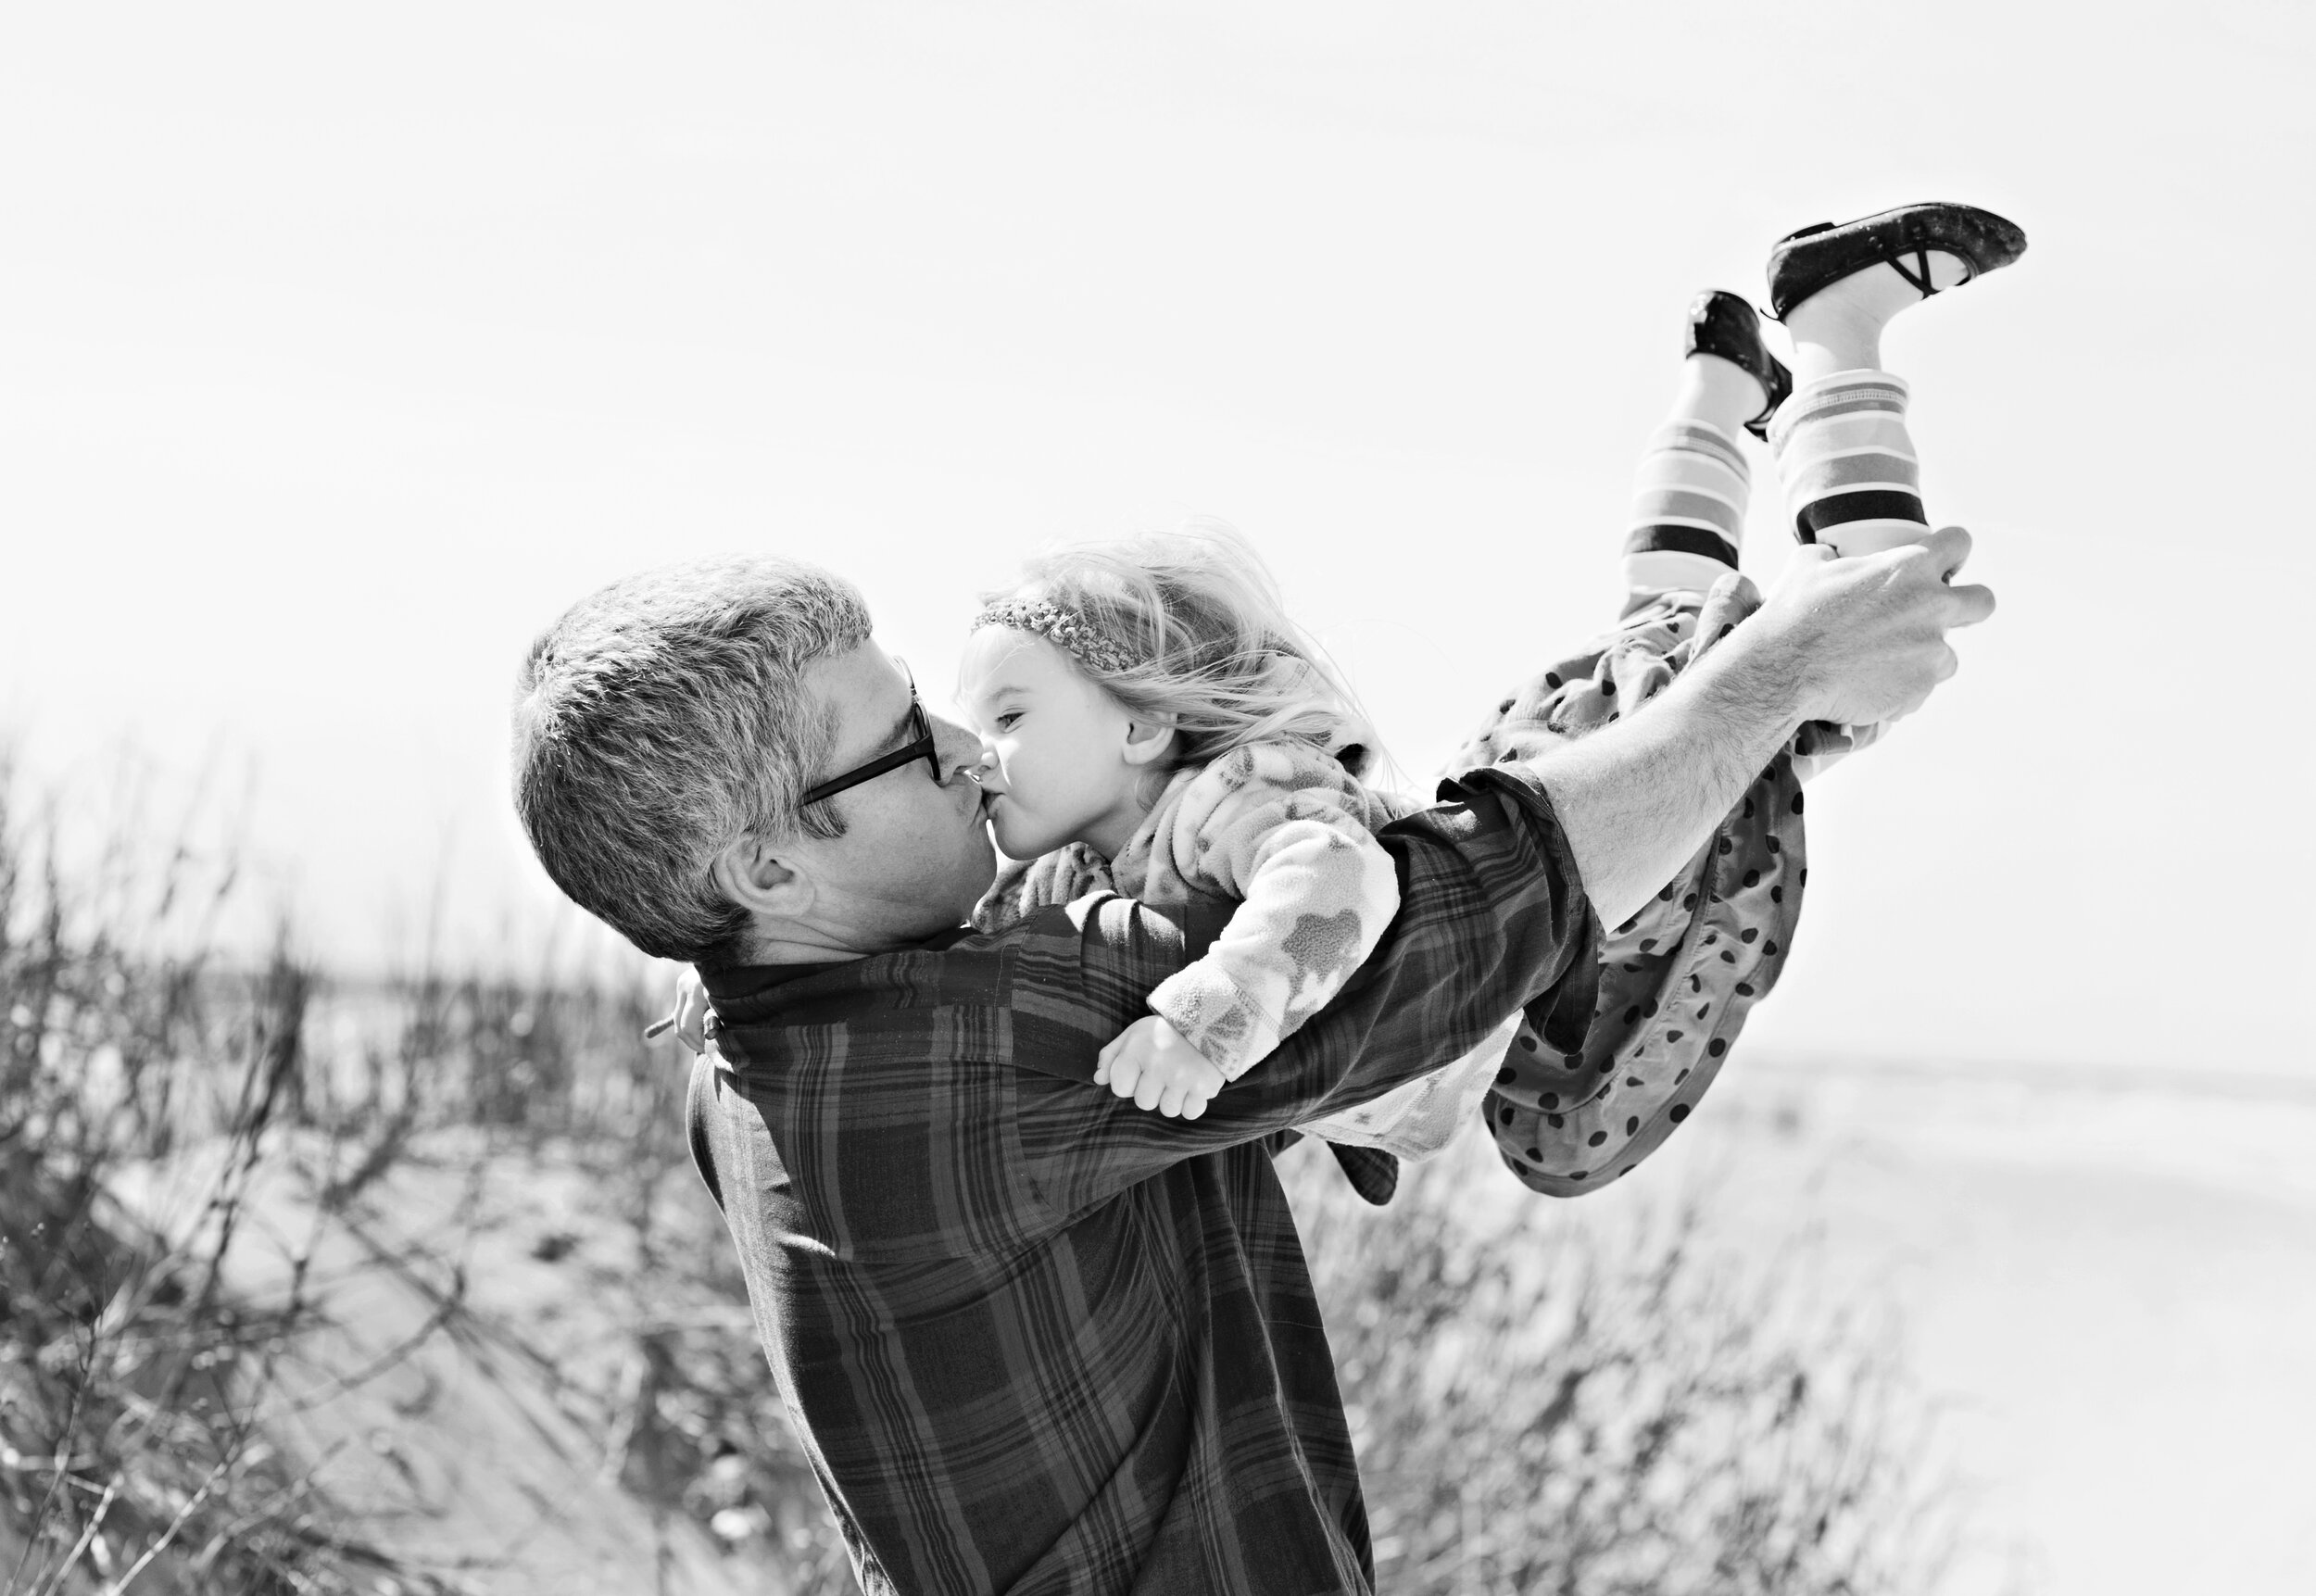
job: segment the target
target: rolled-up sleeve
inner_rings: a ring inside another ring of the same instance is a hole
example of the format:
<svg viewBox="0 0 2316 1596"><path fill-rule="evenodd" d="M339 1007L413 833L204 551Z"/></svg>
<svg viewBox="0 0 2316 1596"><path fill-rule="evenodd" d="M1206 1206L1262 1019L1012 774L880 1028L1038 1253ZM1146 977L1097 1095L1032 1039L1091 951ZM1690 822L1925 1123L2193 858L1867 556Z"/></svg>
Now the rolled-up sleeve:
<svg viewBox="0 0 2316 1596"><path fill-rule="evenodd" d="M1529 1187L1550 1195L1579 1196L1628 1175L1691 1116L1730 1055L1752 1008L1774 987L1796 932L1807 874L1800 761L1819 742L1806 727L1794 748L1770 761L1691 862L1630 921L1604 936L1589 1001L1529 1010L1483 1108L1504 1163ZM1743 587L1719 593L1701 608L1696 595L1671 596L1633 609L1614 631L1532 678L1504 701L1457 759L1475 764L1535 759L1559 744L1592 733L1646 701L1729 633L1759 598Z"/></svg>

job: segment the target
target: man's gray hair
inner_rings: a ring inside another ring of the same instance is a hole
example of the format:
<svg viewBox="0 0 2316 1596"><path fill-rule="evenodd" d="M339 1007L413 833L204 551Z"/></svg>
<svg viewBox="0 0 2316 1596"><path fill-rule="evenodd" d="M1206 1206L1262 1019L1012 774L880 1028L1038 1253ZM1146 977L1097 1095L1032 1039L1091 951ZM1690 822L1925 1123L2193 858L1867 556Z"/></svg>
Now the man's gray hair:
<svg viewBox="0 0 2316 1596"><path fill-rule="evenodd" d="M576 604L534 642L520 675L513 716L514 802L535 851L558 886L649 955L711 966L746 961L750 920L716 887L711 870L719 852L743 836L842 836L842 822L830 802L800 814L797 802L835 743L834 712L814 701L801 676L812 660L847 652L868 639L872 622L859 591L834 575L798 560L733 556L665 567L615 583Z"/></svg>

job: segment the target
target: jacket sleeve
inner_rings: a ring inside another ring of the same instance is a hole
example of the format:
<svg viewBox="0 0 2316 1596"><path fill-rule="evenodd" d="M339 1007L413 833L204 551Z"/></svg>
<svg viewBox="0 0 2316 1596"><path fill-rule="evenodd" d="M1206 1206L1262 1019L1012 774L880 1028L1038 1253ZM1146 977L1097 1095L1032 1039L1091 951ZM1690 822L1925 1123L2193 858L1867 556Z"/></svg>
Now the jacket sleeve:
<svg viewBox="0 0 2316 1596"><path fill-rule="evenodd" d="M1098 895L1031 918L1001 940L1005 975L983 999L1014 1091L1006 1169L1031 1187L1052 1213L1065 1218L1182 1161L1290 1130L1441 1068L1471 1051L1510 1014L1592 964L1598 929L1544 790L1526 771L1479 771L1442 788L1442 802L1386 827L1378 839L1394 866L1401 902L1376 948L1327 1005L1193 1121L1150 1114L1103 1090L1089 1090L1100 1049L1143 1007L1152 989L1202 957L1223 928L1211 899L1168 914L1126 899Z"/></svg>
<svg viewBox="0 0 2316 1596"><path fill-rule="evenodd" d="M1400 905L1395 868L1358 811L1366 807L1354 785L1324 757L1275 744L1238 748L1207 767L1180 790L1152 845L1188 886L1242 901L1206 952L1152 991L1149 1007L1176 1028L1233 1081L1328 1003L1373 949Z"/></svg>
<svg viewBox="0 0 2316 1596"><path fill-rule="evenodd" d="M1005 861L970 918L973 931L986 935L1001 932L1040 910L1066 903L1092 892L1114 890L1105 861L1082 844L1074 844L1029 861Z"/></svg>

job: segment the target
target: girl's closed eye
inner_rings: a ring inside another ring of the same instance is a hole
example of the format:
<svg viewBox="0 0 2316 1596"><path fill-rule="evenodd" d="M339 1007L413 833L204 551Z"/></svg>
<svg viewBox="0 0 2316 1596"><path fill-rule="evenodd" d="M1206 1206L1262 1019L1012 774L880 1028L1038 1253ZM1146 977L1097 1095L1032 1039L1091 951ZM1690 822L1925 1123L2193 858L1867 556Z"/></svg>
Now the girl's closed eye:
<svg viewBox="0 0 2316 1596"><path fill-rule="evenodd" d="M992 723L995 730L1001 732L1008 730L1021 718L1021 711L1006 711L993 717Z"/></svg>

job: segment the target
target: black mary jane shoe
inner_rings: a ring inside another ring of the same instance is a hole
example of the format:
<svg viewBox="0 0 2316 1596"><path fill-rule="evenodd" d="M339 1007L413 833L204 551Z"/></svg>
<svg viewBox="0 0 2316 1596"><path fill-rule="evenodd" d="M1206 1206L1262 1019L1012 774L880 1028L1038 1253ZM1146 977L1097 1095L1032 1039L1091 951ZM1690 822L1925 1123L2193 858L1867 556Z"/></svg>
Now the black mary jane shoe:
<svg viewBox="0 0 2316 1596"><path fill-rule="evenodd" d="M1762 339L1758 314L1753 305L1738 295L1722 290L1706 290L1691 305L1684 357L1702 353L1717 356L1738 365L1759 383L1767 397L1762 412L1743 425L1756 436L1766 441L1768 422L1793 389L1789 369L1770 353Z"/></svg>
<svg viewBox="0 0 2316 1596"><path fill-rule="evenodd" d="M1811 296L1843 278L1878 264L1888 263L1926 298L1940 291L1932 285L1930 253L1950 253L1967 263L1966 282L2016 261L2028 247L2024 232L2007 219L1977 207L1945 202L1927 202L1899 207L1844 224L1819 222L1784 236L1772 249L1767 270L1772 311L1781 320Z"/></svg>

